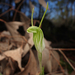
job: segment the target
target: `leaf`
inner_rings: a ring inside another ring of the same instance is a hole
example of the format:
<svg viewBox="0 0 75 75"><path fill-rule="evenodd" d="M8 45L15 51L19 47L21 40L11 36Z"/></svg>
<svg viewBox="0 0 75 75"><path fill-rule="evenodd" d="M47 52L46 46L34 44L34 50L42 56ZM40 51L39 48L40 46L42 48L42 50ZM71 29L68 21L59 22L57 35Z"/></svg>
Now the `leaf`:
<svg viewBox="0 0 75 75"><path fill-rule="evenodd" d="M45 75L65 75L62 73L54 73L50 74L51 73Z"/></svg>
<svg viewBox="0 0 75 75"><path fill-rule="evenodd" d="M14 60L17 61L18 65L22 72L23 68L21 66L21 56L23 52L22 48L20 47L21 48L17 48L17 49L4 52L3 55L6 55L4 56L0 55L0 61L4 59L5 58L7 57L5 56L10 57Z"/></svg>
<svg viewBox="0 0 75 75"><path fill-rule="evenodd" d="M30 20L24 13L20 13L20 18L21 22L25 23L24 24L23 27L25 32L25 36L27 40L29 37L28 32L27 34L27 29L30 25Z"/></svg>
<svg viewBox="0 0 75 75"><path fill-rule="evenodd" d="M35 7L34 6L30 0L29 3L29 4L31 12L33 11L31 10Z"/></svg>
<svg viewBox="0 0 75 75"><path fill-rule="evenodd" d="M1 61L0 60L1 66L1 70L2 68L1 73L3 73L3 75L13 75L15 71L18 67L17 63L10 57L6 58ZM17 66L16 67L16 65L17 65Z"/></svg>
<svg viewBox="0 0 75 75"><path fill-rule="evenodd" d="M47 72L51 73L52 71L52 56L50 54L48 49L46 48L45 48L42 53L42 64L44 67L45 72L46 72L49 73Z"/></svg>
<svg viewBox="0 0 75 75"><path fill-rule="evenodd" d="M25 67L24 71L23 71L18 74L15 75L28 75L28 74L32 75L36 75L38 73L38 69L37 66L38 68L36 60L32 51L31 49L30 52L29 60L26 66Z"/></svg>
<svg viewBox="0 0 75 75"><path fill-rule="evenodd" d="M23 22L19 22L15 21L13 22L6 22L5 24L10 33L13 37L15 41L20 41L18 42L24 41L21 36L17 30L19 27L19 26L23 26L24 23Z"/></svg>
<svg viewBox="0 0 75 75"><path fill-rule="evenodd" d="M41 74L39 73L39 72L35 74L37 75Z"/></svg>
<svg viewBox="0 0 75 75"><path fill-rule="evenodd" d="M45 8L47 8L47 4L46 4L45 0L38 0L41 5ZM49 7L48 10L50 10Z"/></svg>
<svg viewBox="0 0 75 75"><path fill-rule="evenodd" d="M51 47L52 48L49 44L51 43L45 39L44 38L45 44L45 48L42 53L42 65L44 66L45 72L49 73L57 71L58 67L58 63L57 62L54 58L50 52ZM60 58L58 53L56 51L52 51L52 52L55 56L58 61L60 62Z"/></svg>
<svg viewBox="0 0 75 75"><path fill-rule="evenodd" d="M14 72L14 68L13 71L11 67L12 63L11 64L10 66L9 59L10 58L6 59L5 59L1 61L1 63L2 71L3 75L9 75L14 74L11 72Z"/></svg>
<svg viewBox="0 0 75 75"><path fill-rule="evenodd" d="M50 46L51 42L52 41L47 41L44 37L45 45L46 47L53 48Z"/></svg>
<svg viewBox="0 0 75 75"><path fill-rule="evenodd" d="M35 44L33 43L33 34L32 33L29 33L29 36L30 38L28 39L28 43L26 43L26 45L24 46L24 52L23 52L23 56L25 56L27 52L30 50L30 48ZM29 44L31 44L29 45ZM31 46L30 46L31 45Z"/></svg>
<svg viewBox="0 0 75 75"><path fill-rule="evenodd" d="M25 14L21 12L20 14L20 18L22 19L20 19L24 24L24 22L28 24L26 25L31 24L29 22L30 20Z"/></svg>
<svg viewBox="0 0 75 75"><path fill-rule="evenodd" d="M59 67L58 63L57 62L54 58L50 52L51 51L49 50L53 48L49 45L50 42L45 39L44 38L45 43L45 47L46 46L42 53L42 66L44 66L44 71L47 73L51 73L57 71L57 70ZM60 58L58 53L56 51L52 51L58 61L60 62ZM38 59L37 55L38 55L36 50L33 50L35 56L38 63ZM50 49L48 49L49 47ZM47 47L48 47L48 48L47 49Z"/></svg>
<svg viewBox="0 0 75 75"><path fill-rule="evenodd" d="M74 71L69 75L75 75L75 71Z"/></svg>
<svg viewBox="0 0 75 75"><path fill-rule="evenodd" d="M44 66L45 72L47 72L51 73L52 71L52 55L51 57L50 52L47 48L47 47L51 48L48 41L44 38L45 44L45 48L42 53L42 65Z"/></svg>
<svg viewBox="0 0 75 75"><path fill-rule="evenodd" d="M0 42L0 50L7 50L9 46L9 43L5 42Z"/></svg>
<svg viewBox="0 0 75 75"><path fill-rule="evenodd" d="M12 28L17 29L20 27L18 26L23 26L24 23L22 22L15 21L11 22L8 22L8 23Z"/></svg>
<svg viewBox="0 0 75 75"><path fill-rule="evenodd" d="M53 66L52 67L52 72L58 71L57 70L59 65L53 56L52 57L52 61L51 61ZM56 52L58 51L52 51L52 52L56 58L59 62L60 64L60 57L58 53Z"/></svg>
<svg viewBox="0 0 75 75"><path fill-rule="evenodd" d="M0 35L2 36L6 35L10 35L11 34L7 31L3 31Z"/></svg>

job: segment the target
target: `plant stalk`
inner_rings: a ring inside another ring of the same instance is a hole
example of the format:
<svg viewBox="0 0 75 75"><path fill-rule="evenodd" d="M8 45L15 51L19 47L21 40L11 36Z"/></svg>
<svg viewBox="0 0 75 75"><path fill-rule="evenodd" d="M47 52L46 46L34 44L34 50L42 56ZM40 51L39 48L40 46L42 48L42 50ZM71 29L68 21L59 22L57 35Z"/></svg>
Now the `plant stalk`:
<svg viewBox="0 0 75 75"><path fill-rule="evenodd" d="M44 67L42 67L42 53L38 52L38 57L40 70L40 75L44 75Z"/></svg>

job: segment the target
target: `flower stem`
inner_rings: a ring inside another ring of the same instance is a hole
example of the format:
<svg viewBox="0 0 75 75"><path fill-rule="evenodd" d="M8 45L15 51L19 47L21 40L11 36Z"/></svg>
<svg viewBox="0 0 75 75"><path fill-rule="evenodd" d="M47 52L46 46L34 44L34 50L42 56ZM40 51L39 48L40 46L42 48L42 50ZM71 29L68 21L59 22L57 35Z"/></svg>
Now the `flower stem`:
<svg viewBox="0 0 75 75"><path fill-rule="evenodd" d="M40 28L42 23L42 22L44 18L48 8L48 1L47 3L47 7L45 11L43 16L39 25Z"/></svg>
<svg viewBox="0 0 75 75"><path fill-rule="evenodd" d="M31 21L32 27L33 25L33 19L34 7L32 10Z"/></svg>
<svg viewBox="0 0 75 75"><path fill-rule="evenodd" d="M40 75L44 75L44 67L42 67L42 53L38 52L38 57L40 70Z"/></svg>

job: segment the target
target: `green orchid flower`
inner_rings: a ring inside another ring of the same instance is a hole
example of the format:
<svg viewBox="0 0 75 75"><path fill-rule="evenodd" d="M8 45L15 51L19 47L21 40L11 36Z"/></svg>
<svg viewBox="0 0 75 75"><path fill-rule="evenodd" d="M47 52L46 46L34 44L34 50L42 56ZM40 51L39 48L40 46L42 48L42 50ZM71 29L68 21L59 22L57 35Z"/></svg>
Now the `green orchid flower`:
<svg viewBox="0 0 75 75"><path fill-rule="evenodd" d="M47 7L45 12L40 23L39 27L35 26L33 26L33 15L34 9L33 9L31 18L31 22L32 26L27 29L28 34L29 33L33 33L33 41L37 51L40 52L42 52L43 51L45 47L44 38L43 32L40 27L41 27L42 22L47 11L48 7L48 3L47 2Z"/></svg>
<svg viewBox="0 0 75 75"><path fill-rule="evenodd" d="M40 75L44 75L44 68L42 68L42 51L43 51L45 47L44 38L43 32L40 27L41 27L42 22L44 18L48 8L48 2L47 5L46 11L45 11L43 16L39 25L39 27L35 26L33 26L33 15L34 9L32 10L31 21L32 26L27 29L28 34L29 33L33 33L33 41L36 49L38 53L38 58L41 72Z"/></svg>
<svg viewBox="0 0 75 75"><path fill-rule="evenodd" d="M42 30L38 27L34 26L32 26L28 28L27 31L28 32L32 32L33 34L33 41L36 48L38 52L42 53L42 52L44 49L45 48L44 37Z"/></svg>

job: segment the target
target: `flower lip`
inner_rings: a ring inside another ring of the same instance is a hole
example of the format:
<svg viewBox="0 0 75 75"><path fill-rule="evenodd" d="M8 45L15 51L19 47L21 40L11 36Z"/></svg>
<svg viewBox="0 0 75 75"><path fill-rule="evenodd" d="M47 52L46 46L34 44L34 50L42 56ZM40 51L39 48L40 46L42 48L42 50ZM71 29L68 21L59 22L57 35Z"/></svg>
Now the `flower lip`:
<svg viewBox="0 0 75 75"><path fill-rule="evenodd" d="M28 28L27 31L29 33L32 31Z"/></svg>
<svg viewBox="0 0 75 75"><path fill-rule="evenodd" d="M36 33L37 31L32 29L34 28L33 27L29 27L27 30L28 33Z"/></svg>

